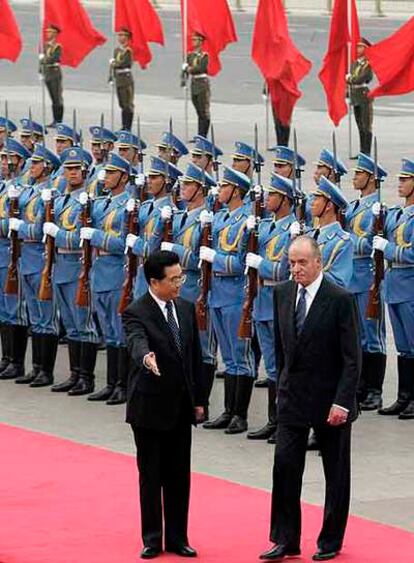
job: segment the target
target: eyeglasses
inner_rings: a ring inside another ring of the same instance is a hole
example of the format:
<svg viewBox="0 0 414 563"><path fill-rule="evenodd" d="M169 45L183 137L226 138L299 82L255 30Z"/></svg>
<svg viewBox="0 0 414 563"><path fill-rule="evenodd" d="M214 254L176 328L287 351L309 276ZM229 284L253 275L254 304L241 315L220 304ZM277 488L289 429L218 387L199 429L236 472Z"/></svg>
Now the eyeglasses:
<svg viewBox="0 0 414 563"><path fill-rule="evenodd" d="M187 278L187 276L185 275L180 275L182 276L178 276L168 279L168 281L172 284L178 286L180 286L184 284Z"/></svg>

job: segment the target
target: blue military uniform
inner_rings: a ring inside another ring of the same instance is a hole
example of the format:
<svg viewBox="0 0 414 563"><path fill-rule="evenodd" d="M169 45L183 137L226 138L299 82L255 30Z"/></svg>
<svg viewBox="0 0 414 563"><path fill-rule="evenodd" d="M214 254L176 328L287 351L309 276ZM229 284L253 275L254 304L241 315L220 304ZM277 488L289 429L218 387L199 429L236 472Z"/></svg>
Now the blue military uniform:
<svg viewBox="0 0 414 563"><path fill-rule="evenodd" d="M118 150L121 149L134 149L134 155L137 155L139 150L142 154L147 147L146 143L136 135L127 130L121 130L116 133ZM132 158L130 161L130 179L126 189L130 196L134 198L139 198L139 189L143 180L143 172L142 163L137 166L132 164Z"/></svg>
<svg viewBox="0 0 414 563"><path fill-rule="evenodd" d="M87 191L92 198L95 199L104 195L104 179L105 173L104 169L106 158L102 162L93 164L90 168L87 180ZM107 144L114 144L118 138L114 133L105 127L97 126L92 126L88 129L91 135L91 145L99 144L102 150L102 145Z"/></svg>
<svg viewBox="0 0 414 563"><path fill-rule="evenodd" d="M6 294L4 290L6 284L10 255L9 220L9 201L8 190L12 185L21 190L21 175L11 180L0 180L0 331L2 347L2 359L0 363L0 379L10 379L20 376L24 373L24 361L27 342L27 320L25 304L20 290L19 295ZM0 155L14 155L25 161L30 155L29 151L20 143L9 137L5 143Z"/></svg>
<svg viewBox="0 0 414 563"><path fill-rule="evenodd" d="M194 135L194 143L191 150L191 157L200 157L206 155L213 163L216 162L217 173L216 171L215 175L218 182L218 158L223 155L223 151L219 147L203 136L199 135ZM216 196L212 194L211 189L207 195L206 202L207 209L214 211L216 206ZM205 168L207 170L208 168L208 164ZM197 161L193 159L195 164Z"/></svg>
<svg viewBox="0 0 414 563"><path fill-rule="evenodd" d="M252 390L254 374L254 362L250 339L244 340L238 338L238 332L244 299L245 267L240 257L239 249L244 232L248 210L242 205L234 210L222 209L215 215L212 228L214 256L212 264L212 278L210 298L210 309L214 330L216 334L225 366L225 412L217 419L205 424L205 428L225 428L228 434L243 432L247 429L247 412ZM221 184L230 184L234 189L238 189L242 198L250 188L250 179L242 173L226 167Z"/></svg>
<svg viewBox="0 0 414 563"><path fill-rule="evenodd" d="M54 236L56 253L53 274L54 292L62 323L65 329L68 340L68 346L70 370L70 377L63 382L52 387L53 392L67 392L72 396L81 396L92 392L94 388L94 370L96 361L98 336L91 309L77 306L76 298L82 265L82 251L80 247L80 230L81 224L80 217L83 209L82 194L86 200L86 191L84 185L71 190L69 184L64 195L57 195L54 201L54 222L58 228ZM82 166L86 173L91 159L90 154L78 147L74 147L62 153L62 162L65 169Z"/></svg>
<svg viewBox="0 0 414 563"><path fill-rule="evenodd" d="M138 237L135 242L132 251L140 260L134 291L134 298L136 299L143 295L148 289L148 285L145 279L143 268L143 262L147 256L155 250L159 250L162 240L162 231L163 223L161 222L160 213L162 207L172 205L171 194L147 200L141 204L138 217ZM182 174L179 169L172 164L157 157L151 157L151 163L148 175L165 175L167 170L170 182L176 182Z"/></svg>
<svg viewBox="0 0 414 563"><path fill-rule="evenodd" d="M385 300L388 305L389 314L398 356L398 392L397 401L390 407L378 410L380 414L397 415L403 419L414 419L414 295L413 291L414 283L414 204L403 207L395 208L389 211L385 225L385 236L388 241L383 252L388 265L385 275L384 286ZM414 160L403 159L401 169L398 175L401 180L408 181L413 180L413 188L406 198L412 197L414 190Z"/></svg>
<svg viewBox="0 0 414 563"><path fill-rule="evenodd" d="M381 311L378 319L368 319L366 315L369 297L369 290L374 280L372 254L373 231L375 220L372 210L373 204L379 201L379 194L375 192L350 203L345 216L345 227L350 233L354 247L353 262L353 273L350 284L349 289L355 296L359 312L361 339L361 344L363 352L363 361L358 394L362 410L375 410L381 406L382 387L385 374L386 362L386 341L385 312L383 298L381 298ZM374 175L375 169L375 162L367 155L360 153L355 170ZM386 177L387 173L379 164L377 168L378 177L381 181Z"/></svg>

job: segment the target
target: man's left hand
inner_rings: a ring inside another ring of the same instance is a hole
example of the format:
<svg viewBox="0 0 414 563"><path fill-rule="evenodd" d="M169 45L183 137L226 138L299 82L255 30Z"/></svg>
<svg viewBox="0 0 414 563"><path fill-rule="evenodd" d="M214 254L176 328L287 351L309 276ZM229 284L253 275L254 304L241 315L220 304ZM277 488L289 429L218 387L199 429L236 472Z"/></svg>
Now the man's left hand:
<svg viewBox="0 0 414 563"><path fill-rule="evenodd" d="M205 417L205 411L203 406L196 406L194 409L194 411L196 422L200 423L204 421Z"/></svg>
<svg viewBox="0 0 414 563"><path fill-rule="evenodd" d="M330 410L329 415L327 421L329 425L334 426L338 426L343 424L347 422L348 416L348 412L336 406L332 406Z"/></svg>

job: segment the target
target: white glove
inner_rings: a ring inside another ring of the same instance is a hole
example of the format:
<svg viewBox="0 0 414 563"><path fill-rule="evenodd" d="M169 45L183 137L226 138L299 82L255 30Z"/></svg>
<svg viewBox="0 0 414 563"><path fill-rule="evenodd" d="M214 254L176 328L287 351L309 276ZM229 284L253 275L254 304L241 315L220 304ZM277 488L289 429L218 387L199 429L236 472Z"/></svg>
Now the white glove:
<svg viewBox="0 0 414 563"><path fill-rule="evenodd" d="M10 185L8 188L8 197L9 199L18 198L20 195L20 190L13 185Z"/></svg>
<svg viewBox="0 0 414 563"><path fill-rule="evenodd" d="M374 250L378 250L382 252L384 252L385 249L388 244L388 240L378 235L375 235L373 239L373 248Z"/></svg>
<svg viewBox="0 0 414 563"><path fill-rule="evenodd" d="M168 206L163 206L161 210L161 219L165 221L171 219L172 215L172 210L171 206L170 206L166 205Z"/></svg>
<svg viewBox="0 0 414 563"><path fill-rule="evenodd" d="M144 174L141 173L137 175L135 179L135 184L137 187L141 187L145 185L145 181L146 179Z"/></svg>
<svg viewBox="0 0 414 563"><path fill-rule="evenodd" d="M44 79L44 77L42 73L38 73L38 79L41 83Z"/></svg>
<svg viewBox="0 0 414 563"><path fill-rule="evenodd" d="M200 260L203 260L208 262L213 263L216 252L214 249L205 246L201 246L200 249Z"/></svg>
<svg viewBox="0 0 414 563"><path fill-rule="evenodd" d="M300 235L301 229L300 223L296 221L292 223L289 229L290 235L292 239L293 239Z"/></svg>
<svg viewBox="0 0 414 563"><path fill-rule="evenodd" d="M59 230L59 228L55 223L49 222L45 222L43 226L43 231L44 235L48 235L54 238L55 238Z"/></svg>
<svg viewBox="0 0 414 563"><path fill-rule="evenodd" d="M254 229L255 229L257 222L256 217L253 215L249 215L246 221L246 229L250 231Z"/></svg>
<svg viewBox="0 0 414 563"><path fill-rule="evenodd" d="M128 234L126 238L126 248L133 248L137 239L138 239L138 236L135 235L131 233L132 234Z"/></svg>
<svg viewBox="0 0 414 563"><path fill-rule="evenodd" d="M255 185L253 189L254 193L257 198L261 196L263 190L261 186L259 185Z"/></svg>
<svg viewBox="0 0 414 563"><path fill-rule="evenodd" d="M263 259L262 257L256 254L249 252L246 256L246 266L250 268L258 269Z"/></svg>
<svg viewBox="0 0 414 563"><path fill-rule="evenodd" d="M18 231L20 227L24 222L23 220L15 218L10 218L9 221L9 229L14 231Z"/></svg>
<svg viewBox="0 0 414 563"><path fill-rule="evenodd" d="M79 202L82 206L86 205L88 203L89 197L88 193L85 191L84 191L79 194L79 199L78 197Z"/></svg>
<svg viewBox="0 0 414 563"><path fill-rule="evenodd" d="M209 195L215 198L218 196L219 192L219 187L217 186L213 186L210 188Z"/></svg>
<svg viewBox="0 0 414 563"><path fill-rule="evenodd" d="M39 61L41 62L43 61L45 57L44 53L40 53L39 56Z"/></svg>
<svg viewBox="0 0 414 563"><path fill-rule="evenodd" d="M174 245L172 244L174 243L166 242L162 242L161 245L161 250L168 251L172 251Z"/></svg>
<svg viewBox="0 0 414 563"><path fill-rule="evenodd" d="M190 65L186 62L185 61L182 65L182 70L183 72L187 71L187 70L189 66Z"/></svg>
<svg viewBox="0 0 414 563"><path fill-rule="evenodd" d="M95 228L88 227L84 227L80 229L80 238L84 240L91 240L91 239L93 235L96 230Z"/></svg>
<svg viewBox="0 0 414 563"><path fill-rule="evenodd" d="M345 77L347 83L348 81L349 83L349 81L351 78L351 74L347 73Z"/></svg>
<svg viewBox="0 0 414 563"><path fill-rule="evenodd" d="M203 227L207 225L207 224L211 224L213 220L213 213L205 209L203 209L200 214L199 219L200 219L201 227Z"/></svg>
<svg viewBox="0 0 414 563"><path fill-rule="evenodd" d="M100 169L97 174L97 177L98 181L103 182L105 179L106 175L106 171L104 169Z"/></svg>
<svg viewBox="0 0 414 563"><path fill-rule="evenodd" d="M110 58L109 60L109 64L112 65L115 63L115 58Z"/></svg>
<svg viewBox="0 0 414 563"><path fill-rule="evenodd" d="M41 197L44 203L45 202L50 202L52 199L52 190L47 188L46 188L41 191Z"/></svg>
<svg viewBox="0 0 414 563"><path fill-rule="evenodd" d="M375 202L372 206L371 210L374 216L377 217L379 216L381 211L381 207L382 207L380 202Z"/></svg>
<svg viewBox="0 0 414 563"><path fill-rule="evenodd" d="M127 212L131 213L132 212L135 210L136 202L134 198L129 198L126 204L126 208Z"/></svg>

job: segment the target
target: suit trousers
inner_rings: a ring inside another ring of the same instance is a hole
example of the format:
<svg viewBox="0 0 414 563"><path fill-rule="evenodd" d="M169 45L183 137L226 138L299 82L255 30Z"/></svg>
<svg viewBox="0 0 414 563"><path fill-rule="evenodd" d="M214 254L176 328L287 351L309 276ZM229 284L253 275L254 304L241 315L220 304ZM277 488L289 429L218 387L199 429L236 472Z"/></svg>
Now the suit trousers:
<svg viewBox="0 0 414 563"><path fill-rule="evenodd" d="M294 549L299 548L301 531L301 511L300 500L309 429L308 427L279 424L277 428L273 476L270 538L272 542ZM351 424L335 427L326 424L314 427L321 454L326 484L323 524L317 542L318 548L324 551L337 551L341 549L349 512L350 494L350 458Z"/></svg>
<svg viewBox="0 0 414 563"><path fill-rule="evenodd" d="M144 546L149 546L162 549L163 515L164 509L165 539L165 547L181 546L188 543L187 535L191 472L191 423L188 409L183 407L177 421L173 428L167 431L160 431L133 426L134 437L137 449L137 461L139 473L139 481L142 537Z"/></svg>

